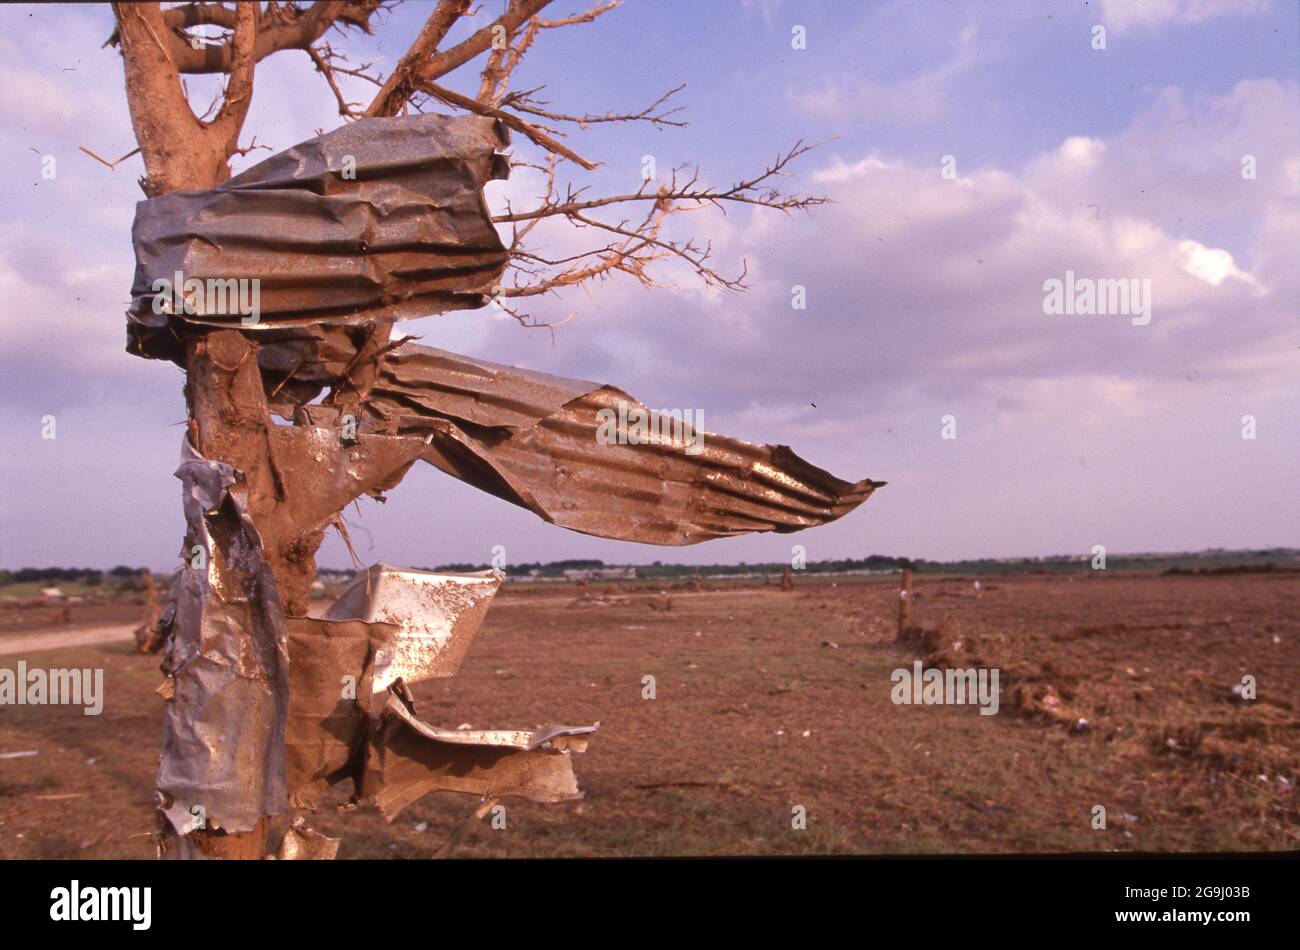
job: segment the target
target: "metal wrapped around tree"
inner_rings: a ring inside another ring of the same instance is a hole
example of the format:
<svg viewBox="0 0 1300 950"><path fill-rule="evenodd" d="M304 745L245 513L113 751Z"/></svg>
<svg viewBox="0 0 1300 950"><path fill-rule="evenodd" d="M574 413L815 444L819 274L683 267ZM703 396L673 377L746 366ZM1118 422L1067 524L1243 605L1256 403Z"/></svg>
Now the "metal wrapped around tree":
<svg viewBox="0 0 1300 950"><path fill-rule="evenodd" d="M306 325L352 324L412 318L484 305L508 258L481 193L487 181L508 177L508 163L498 150L509 142L506 127L490 117L423 114L408 117L360 120L284 150L210 190L176 192L138 202L132 234L137 263L128 313L128 349L138 355L181 361L180 335L193 323L232 327L253 333ZM257 313L248 313L255 292ZM181 307L168 301L183 296Z"/></svg>

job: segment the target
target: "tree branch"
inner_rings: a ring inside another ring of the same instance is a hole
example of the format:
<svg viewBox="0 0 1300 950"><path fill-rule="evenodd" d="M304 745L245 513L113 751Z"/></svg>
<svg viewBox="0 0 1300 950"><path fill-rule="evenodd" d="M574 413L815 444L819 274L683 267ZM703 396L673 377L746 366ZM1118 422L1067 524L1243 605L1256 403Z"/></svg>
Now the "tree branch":
<svg viewBox="0 0 1300 950"><path fill-rule="evenodd" d="M430 82L468 62L491 47L495 37L513 35L523 23L547 5L552 0L511 0L505 12L497 20L477 31L460 43L443 52L436 52L436 47L452 24L464 13L459 4L454 0L442 0L379 94L365 112L367 116L390 116L398 114L418 87L419 82ZM453 11L455 15L439 35L439 26Z"/></svg>
<svg viewBox="0 0 1300 950"><path fill-rule="evenodd" d="M332 25L343 24L370 33L370 17L385 5L384 0L318 0L309 7L303 8L293 4L271 4L261 17L252 51L253 63L279 51L289 49L308 50ZM162 11L161 21L166 29L158 31L161 42L166 42L170 60L181 74L230 73L236 53L232 37L222 42L204 42L185 31L192 26L213 25L232 30L237 28L240 11L250 3L239 3L233 8L213 3L195 3ZM121 39L120 27L103 45L118 45Z"/></svg>
<svg viewBox="0 0 1300 950"><path fill-rule="evenodd" d="M536 144L550 152L561 156L591 171L598 166L577 154L537 127L528 123L516 116L428 81L417 81L417 88L442 101L470 112L498 119L508 126L526 136Z"/></svg>

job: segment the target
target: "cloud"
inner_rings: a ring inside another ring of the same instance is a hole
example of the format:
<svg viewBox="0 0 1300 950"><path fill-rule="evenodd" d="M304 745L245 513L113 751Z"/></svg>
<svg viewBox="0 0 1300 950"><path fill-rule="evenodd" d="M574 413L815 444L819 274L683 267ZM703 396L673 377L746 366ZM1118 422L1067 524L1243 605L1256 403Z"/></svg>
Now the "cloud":
<svg viewBox="0 0 1300 950"><path fill-rule="evenodd" d="M572 375L600 375L660 404L704 407L712 427L741 422L734 434L750 438L827 440L837 424L850 431L933 402L1025 412L1034 404L1075 405L1082 420L1101 420L1113 412L1158 412L1185 399L1187 379L1232 383L1238 391L1281 391L1295 371L1277 352L1294 353L1300 334L1290 313L1297 282L1288 263L1297 224L1280 169L1300 156L1294 125L1295 86L1251 80L1219 96L1188 97L1175 88L1155 91L1152 106L1113 136L1072 135L1018 167L962 170L956 180L943 179L938 164L922 166L878 153L823 161L804 190L826 192L835 202L800 220L758 213L727 219L726 232L709 233L717 218L690 222L717 246L749 260L753 287L745 296L645 293L629 282L612 282L591 304L563 299L556 310L580 305L580 318L549 342L524 343L520 363ZM1152 280L1153 322L1135 327L1128 318L1048 317L1043 312L1043 282L1069 270L1082 277ZM511 327L485 335L483 356L522 349ZM1249 143L1268 172L1244 181L1232 154ZM807 288L808 309L791 310L791 287Z"/></svg>
<svg viewBox="0 0 1300 950"><path fill-rule="evenodd" d="M1170 24L1197 24L1214 18L1231 15L1240 16L1259 13L1270 8L1270 0L1101 0L1102 17L1105 24L1116 31L1137 28L1155 29Z"/></svg>
<svg viewBox="0 0 1300 950"><path fill-rule="evenodd" d="M787 91L787 97L797 109L813 117L852 118L882 118L910 122L928 121L946 112L951 84L972 68L979 60L975 25L969 23L958 33L949 57L939 65L903 79L887 82L869 79L857 71L825 77L817 88Z"/></svg>

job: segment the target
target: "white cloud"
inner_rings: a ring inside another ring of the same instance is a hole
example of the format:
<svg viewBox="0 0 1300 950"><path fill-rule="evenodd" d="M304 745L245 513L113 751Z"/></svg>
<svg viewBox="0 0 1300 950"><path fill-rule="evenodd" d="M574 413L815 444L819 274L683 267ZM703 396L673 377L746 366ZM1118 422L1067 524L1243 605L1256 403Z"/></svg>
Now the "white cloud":
<svg viewBox="0 0 1300 950"><path fill-rule="evenodd" d="M1251 15L1268 9L1271 0L1101 0L1102 19L1111 29L1122 30L1133 28L1156 28L1169 24L1197 24L1217 17Z"/></svg>
<svg viewBox="0 0 1300 950"><path fill-rule="evenodd" d="M1257 286L1257 282L1254 276L1244 272L1236 266L1232 255L1226 250L1207 247L1194 240L1188 239L1179 242L1178 250L1183 256L1183 267L1187 272L1213 286L1217 287L1230 277Z"/></svg>

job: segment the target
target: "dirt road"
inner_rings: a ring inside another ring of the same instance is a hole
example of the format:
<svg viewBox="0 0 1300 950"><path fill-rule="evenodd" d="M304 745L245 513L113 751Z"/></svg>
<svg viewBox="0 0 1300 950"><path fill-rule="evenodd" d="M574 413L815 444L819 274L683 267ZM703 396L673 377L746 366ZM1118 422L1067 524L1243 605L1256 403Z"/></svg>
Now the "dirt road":
<svg viewBox="0 0 1300 950"><path fill-rule="evenodd" d="M117 625L84 629L19 635L0 638L0 655L12 655L129 641L134 639L134 625Z"/></svg>

